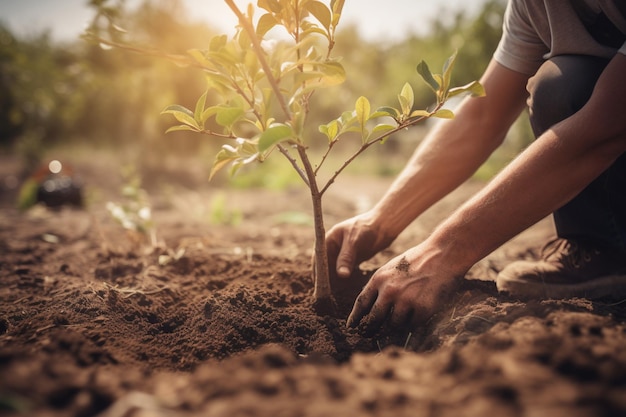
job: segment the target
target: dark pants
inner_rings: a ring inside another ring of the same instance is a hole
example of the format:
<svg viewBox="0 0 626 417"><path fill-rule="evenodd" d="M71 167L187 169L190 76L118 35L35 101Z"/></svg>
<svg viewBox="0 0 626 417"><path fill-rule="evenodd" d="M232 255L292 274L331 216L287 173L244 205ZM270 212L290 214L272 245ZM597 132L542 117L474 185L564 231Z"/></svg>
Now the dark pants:
<svg viewBox="0 0 626 417"><path fill-rule="evenodd" d="M584 239L592 241L599 245L606 245L626 252L626 154L622 154L617 161L572 200L554 213L554 218L558 236L569 239ZM609 61L599 58L576 55L558 56L546 61L528 83L530 120L535 136L539 136L553 125L567 118L579 110L588 100L598 78Z"/></svg>

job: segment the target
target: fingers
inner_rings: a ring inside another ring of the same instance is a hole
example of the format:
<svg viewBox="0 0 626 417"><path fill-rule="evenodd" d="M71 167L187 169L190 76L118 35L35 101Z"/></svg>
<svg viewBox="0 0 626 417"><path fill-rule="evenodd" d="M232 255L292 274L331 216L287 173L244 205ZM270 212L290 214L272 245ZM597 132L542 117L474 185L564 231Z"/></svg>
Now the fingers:
<svg viewBox="0 0 626 417"><path fill-rule="evenodd" d="M348 318L346 323L348 327L356 327L360 322L363 317L369 313L377 299L377 291L369 289L366 285L366 287L357 298L355 302L352 310Z"/></svg>
<svg viewBox="0 0 626 417"><path fill-rule="evenodd" d="M355 242L348 238L348 233L342 227L335 227L327 234L327 249L329 265L331 274L335 274L342 278L349 278L355 268L356 259Z"/></svg>
<svg viewBox="0 0 626 417"><path fill-rule="evenodd" d="M351 275L355 265L356 259L356 255L354 247L354 242L349 241L349 239L343 239L340 251L337 258L336 269L338 276L343 278L347 278Z"/></svg>
<svg viewBox="0 0 626 417"><path fill-rule="evenodd" d="M400 329L417 324L417 316L412 306L408 303L385 301L377 291L365 291L357 298L352 311L346 322L348 327L357 327L362 321L367 333L375 331L382 326L387 320L389 327Z"/></svg>
<svg viewBox="0 0 626 417"><path fill-rule="evenodd" d="M362 322L364 326L364 334L370 336L376 333L376 331L380 329L388 318L392 311L394 307L390 304L376 303L372 307L369 314L365 318Z"/></svg>

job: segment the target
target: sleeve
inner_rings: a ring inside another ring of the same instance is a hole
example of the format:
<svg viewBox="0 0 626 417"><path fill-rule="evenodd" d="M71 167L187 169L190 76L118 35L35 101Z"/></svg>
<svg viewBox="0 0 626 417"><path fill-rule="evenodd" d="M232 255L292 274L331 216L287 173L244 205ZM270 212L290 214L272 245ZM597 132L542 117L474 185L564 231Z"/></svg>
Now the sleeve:
<svg viewBox="0 0 626 417"><path fill-rule="evenodd" d="M515 71L529 75L533 75L544 61L544 55L548 53L549 49L545 42L541 39L536 28L536 24L541 24L541 16L532 16L538 20L533 23L524 0L509 0L504 16L503 27L503 34L494 55L495 60L502 65Z"/></svg>

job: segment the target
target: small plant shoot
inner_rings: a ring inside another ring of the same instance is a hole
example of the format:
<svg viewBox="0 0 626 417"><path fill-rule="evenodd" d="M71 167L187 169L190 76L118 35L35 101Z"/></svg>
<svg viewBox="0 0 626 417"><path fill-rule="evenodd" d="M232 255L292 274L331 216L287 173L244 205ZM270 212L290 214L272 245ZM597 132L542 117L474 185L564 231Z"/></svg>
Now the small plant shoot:
<svg viewBox="0 0 626 417"><path fill-rule="evenodd" d="M442 108L448 99L463 93L479 96L484 94L482 86L477 81L454 89L450 84L456 53L445 62L441 74L432 73L425 61L417 64L417 72L437 98L430 109L414 110L414 91L407 81L399 92L397 104L374 109L366 96L357 97L353 109L348 109L337 118L314 129L307 129L308 115L316 110L311 105L311 97L343 82L347 76L341 63L332 54L345 0L258 0L256 8L251 4L243 11L231 0L224 0L239 20L234 36L218 35L209 40L207 50L190 50L188 57L174 57L177 63L185 62L199 68L205 73L208 86L192 109L176 104L168 106L163 112L178 122L167 131L191 131L228 141L216 155L210 177L228 166L232 175L242 166L263 161L274 154L286 158L310 191L315 231L314 262L313 266L315 307L319 313L333 312L334 304L330 283L322 205L323 196L331 185L350 163L372 145L382 142L391 135L431 117L453 118L452 111ZM340 140L358 140L360 145L354 153L349 155L322 180L320 171L328 161L328 157ZM325 148L318 160L314 161L308 149L313 140L325 141ZM268 32L278 30L287 35L287 40L277 41L268 37ZM125 47L115 42L98 39L99 43Z"/></svg>

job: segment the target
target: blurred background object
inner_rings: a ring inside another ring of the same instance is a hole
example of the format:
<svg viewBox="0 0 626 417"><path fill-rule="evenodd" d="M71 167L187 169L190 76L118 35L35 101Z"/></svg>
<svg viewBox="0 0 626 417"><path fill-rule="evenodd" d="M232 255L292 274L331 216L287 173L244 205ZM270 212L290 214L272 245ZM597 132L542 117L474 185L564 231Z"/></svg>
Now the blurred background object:
<svg viewBox="0 0 626 417"><path fill-rule="evenodd" d="M18 207L22 210L28 209L34 205L40 203L51 208L57 208L63 206L67 206L82 207L84 203L83 198L83 186L80 179L70 166L62 164L59 160L51 160L49 163L40 167L25 181L20 190L18 200Z"/></svg>

